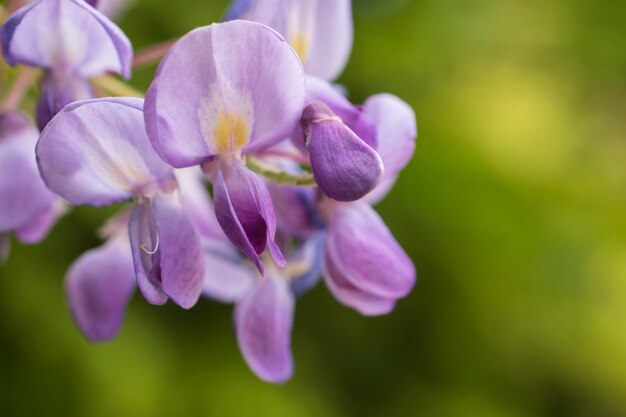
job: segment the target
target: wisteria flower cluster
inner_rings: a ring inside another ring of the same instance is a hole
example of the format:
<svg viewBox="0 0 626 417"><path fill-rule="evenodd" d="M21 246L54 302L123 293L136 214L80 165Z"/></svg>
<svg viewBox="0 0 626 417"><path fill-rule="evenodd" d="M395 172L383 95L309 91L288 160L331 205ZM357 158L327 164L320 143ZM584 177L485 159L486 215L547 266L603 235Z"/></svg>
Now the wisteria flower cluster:
<svg viewBox="0 0 626 417"><path fill-rule="evenodd" d="M390 94L373 95L363 105L353 105L334 82L347 64L354 40L350 0L235 0L222 23L194 29L167 47L146 97L123 97L94 80L103 78L122 85L111 73L130 78L134 54L129 39L100 9L111 1L35 0L14 11L2 25L2 55L11 66L34 67L41 75L35 127L13 102L3 107L0 124L0 253L8 257L10 233L25 244L41 241L59 217L73 205L104 206L124 202L122 210L101 229L104 244L83 254L69 269L66 278L66 291L74 322L89 340L96 342L112 339L120 328L127 305L136 288L150 304L161 305L169 300L188 310L202 297L233 304L237 344L251 370L264 380L280 384L292 376L294 368L290 344L296 299L323 280L335 299L367 317L390 313L398 300L408 295L415 283L415 268L372 206L385 196L413 155L417 133L414 112L405 102Z"/></svg>

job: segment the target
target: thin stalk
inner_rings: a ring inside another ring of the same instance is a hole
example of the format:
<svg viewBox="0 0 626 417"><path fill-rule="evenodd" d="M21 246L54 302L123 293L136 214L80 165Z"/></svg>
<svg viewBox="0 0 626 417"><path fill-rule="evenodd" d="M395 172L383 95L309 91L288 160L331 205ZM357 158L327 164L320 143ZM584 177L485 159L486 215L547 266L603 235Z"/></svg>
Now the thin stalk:
<svg viewBox="0 0 626 417"><path fill-rule="evenodd" d="M161 60L171 48L178 39L173 39L154 45L145 48L141 50L136 53L133 62L133 68L135 69L143 67L157 62Z"/></svg>
<svg viewBox="0 0 626 417"><path fill-rule="evenodd" d="M308 173L298 174L299 175L292 174L282 171L278 171L268 166L256 158L248 157L246 161L246 166L254 172L279 184L286 184L304 187L313 187L317 185L312 174Z"/></svg>
<svg viewBox="0 0 626 417"><path fill-rule="evenodd" d="M7 17L20 8L27 4L28 0L11 0L8 4L4 9L6 13Z"/></svg>
<svg viewBox="0 0 626 417"><path fill-rule="evenodd" d="M131 87L122 81L110 75L106 75L104 76L98 77L91 80L92 84L97 88L105 92L116 96L131 97L144 98L144 93L141 92Z"/></svg>
<svg viewBox="0 0 626 417"><path fill-rule="evenodd" d="M2 103L0 107L3 112L18 108L26 93L36 78L40 70L29 67L23 67L21 70L8 95Z"/></svg>
<svg viewBox="0 0 626 417"><path fill-rule="evenodd" d="M290 159L301 165L310 165L310 161L306 156L287 151L277 150L270 149L262 152L261 155L271 157L280 157Z"/></svg>

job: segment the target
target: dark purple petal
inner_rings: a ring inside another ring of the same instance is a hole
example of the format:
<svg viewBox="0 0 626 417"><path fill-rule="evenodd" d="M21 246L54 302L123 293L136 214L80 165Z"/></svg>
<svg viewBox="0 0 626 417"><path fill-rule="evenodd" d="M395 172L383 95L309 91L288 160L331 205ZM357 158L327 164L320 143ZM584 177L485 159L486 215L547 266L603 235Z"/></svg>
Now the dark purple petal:
<svg viewBox="0 0 626 417"><path fill-rule="evenodd" d="M370 97L364 104L363 111L368 118L375 123L377 129L378 145L377 150L384 164L385 170L380 185L366 197L368 202L373 203L381 200L386 194L394 183L399 172L406 167L413 156L415 148L415 140L417 136L417 129L414 111L408 104L395 96L388 94L381 94Z"/></svg>
<svg viewBox="0 0 626 417"><path fill-rule="evenodd" d="M259 211L265 221L267 226L266 235L267 246L272 257L278 266L284 267L286 263L281 251L275 241L277 225L276 224L276 218L271 196L264 180L263 180L249 170L245 169L248 173L252 174L250 177Z"/></svg>
<svg viewBox="0 0 626 417"><path fill-rule="evenodd" d="M161 280L163 291L177 304L186 309L193 307L201 295L204 277L204 265L203 252L199 236L181 205L176 194L159 194L154 200L152 206L154 221L158 236L160 259Z"/></svg>
<svg viewBox="0 0 626 417"><path fill-rule="evenodd" d="M294 313L294 298L285 280L274 278L265 278L258 282L254 289L236 304L235 315L236 330L239 347L250 368L262 379L269 382L280 383L287 381L293 374L293 362L291 353L290 342Z"/></svg>
<svg viewBox="0 0 626 417"><path fill-rule="evenodd" d="M38 133L36 129L23 114L16 113L6 113L0 115L0 166L2 170L0 177L0 234L26 227L44 213L53 208L56 198L46 187L39 174L35 158L35 149Z"/></svg>
<svg viewBox="0 0 626 417"><path fill-rule="evenodd" d="M161 274L160 261L161 253L157 244L157 231L153 221L152 208L149 202L135 205L131 213L128 224L131 249L135 274L139 288L144 297L150 304L161 305L167 302L168 297L163 291L161 279Z"/></svg>
<svg viewBox="0 0 626 417"><path fill-rule="evenodd" d="M122 323L127 305L135 288L135 282L132 259L127 241L123 236L113 240L98 248L88 251L73 263L66 277L66 291L71 310L75 323L87 338L93 342L98 342L110 340L117 334Z"/></svg>
<svg viewBox="0 0 626 417"><path fill-rule="evenodd" d="M93 96L93 91L88 81L72 76L64 76L48 73L42 81L42 92L37 104L36 114L37 124L40 130L43 130L53 117L67 105L73 102L80 100L88 99Z"/></svg>
<svg viewBox="0 0 626 417"><path fill-rule="evenodd" d="M218 221L226 235L236 247L252 260L263 275L264 269L259 257L268 245L277 263L284 265L284 260L280 251L274 242L276 227L272 202L264 182L253 173L238 162L234 162L230 165L220 162L215 162L209 174L214 187L214 200L216 216Z"/></svg>
<svg viewBox="0 0 626 417"><path fill-rule="evenodd" d="M363 197L377 186L383 171L383 164L377 153L351 130L322 103L314 103L306 108L303 114L302 121L305 141L308 146L313 174L321 192L325 195L337 201L354 201Z"/></svg>
<svg viewBox="0 0 626 417"><path fill-rule="evenodd" d="M144 129L142 109L143 100L127 98L105 98L77 102L65 107L48 125L41 135L37 148L37 156L41 173L49 188L73 204L88 204L96 206L106 205L133 197L150 196L173 179L173 169L160 159L152 148Z"/></svg>
<svg viewBox="0 0 626 417"><path fill-rule="evenodd" d="M304 102L305 84L301 65L294 52L279 34L264 25L237 20L196 29L186 35L177 42L160 64L157 74L146 96L145 120L148 132L155 149L164 160L178 168L201 164L216 155L246 153L261 150L289 137L297 123Z"/></svg>
<svg viewBox="0 0 626 417"><path fill-rule="evenodd" d="M415 271L413 263L396 241L380 217L368 204L361 202L347 204L337 204L332 211L326 239L326 252L329 259L333 261L334 267L346 282L362 291L381 298L396 299L406 296L414 286L415 280Z"/></svg>
<svg viewBox="0 0 626 417"><path fill-rule="evenodd" d="M396 299L383 298L363 291L353 286L345 277L339 269L333 259L333 255L326 251L324 255L323 269L326 284L329 290L338 301L366 316L378 316L387 314L393 310L396 303Z"/></svg>
<svg viewBox="0 0 626 417"><path fill-rule="evenodd" d="M23 64L50 69L68 74L72 73L79 77L89 78L109 72L117 72L128 78L130 74L132 62L132 45L122 31L107 18L82 0L39 0L20 9L9 18L2 29L2 43L5 56L10 65Z"/></svg>

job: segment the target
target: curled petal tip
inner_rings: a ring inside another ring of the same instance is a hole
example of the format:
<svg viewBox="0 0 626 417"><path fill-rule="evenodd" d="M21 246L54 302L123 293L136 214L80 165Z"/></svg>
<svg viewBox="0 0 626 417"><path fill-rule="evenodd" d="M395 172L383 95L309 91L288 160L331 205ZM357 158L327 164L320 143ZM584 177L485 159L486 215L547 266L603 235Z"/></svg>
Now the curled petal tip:
<svg viewBox="0 0 626 417"><path fill-rule="evenodd" d="M302 124L306 144L308 148L314 177L322 193L328 197L341 202L355 201L365 196L377 186L383 173L383 163L377 152L355 134L350 128L323 103L314 103L306 107L302 117Z"/></svg>

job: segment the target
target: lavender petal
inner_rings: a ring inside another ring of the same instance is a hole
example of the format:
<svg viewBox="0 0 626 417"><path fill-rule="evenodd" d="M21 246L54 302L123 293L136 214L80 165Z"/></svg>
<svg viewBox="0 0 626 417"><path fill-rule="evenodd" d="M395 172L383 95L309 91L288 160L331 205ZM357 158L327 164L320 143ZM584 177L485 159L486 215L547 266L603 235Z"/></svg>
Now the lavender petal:
<svg viewBox="0 0 626 417"><path fill-rule="evenodd" d="M236 330L239 347L246 361L252 370L262 379L269 382L280 383L287 381L293 373L293 363L290 346L290 342L294 313L294 299L285 281L277 278L265 278L259 282L251 292L236 304L235 315Z"/></svg>
<svg viewBox="0 0 626 417"><path fill-rule="evenodd" d="M118 332L122 323L127 305L136 286L134 276L132 261L127 241L123 237L115 239L100 247L89 251L85 253L73 263L66 277L66 291L72 314L76 324L89 341L100 342L112 339Z"/></svg>

